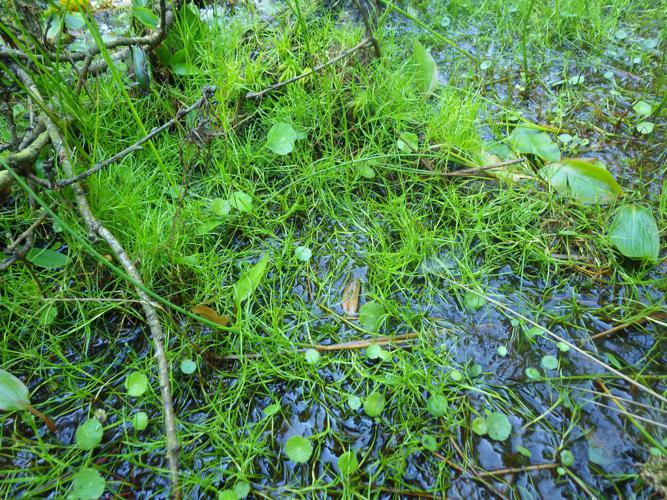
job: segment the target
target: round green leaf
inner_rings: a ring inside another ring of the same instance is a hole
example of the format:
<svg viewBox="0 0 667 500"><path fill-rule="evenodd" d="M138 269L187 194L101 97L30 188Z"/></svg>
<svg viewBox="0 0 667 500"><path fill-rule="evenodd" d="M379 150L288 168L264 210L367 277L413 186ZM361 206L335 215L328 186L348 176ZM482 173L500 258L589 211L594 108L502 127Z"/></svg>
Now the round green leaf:
<svg viewBox="0 0 667 500"><path fill-rule="evenodd" d="M526 376L530 379L537 379L541 377L540 373L537 369L532 367L529 367L525 369Z"/></svg>
<svg viewBox="0 0 667 500"><path fill-rule="evenodd" d="M407 132L400 135L397 141L397 146L400 151L406 153L410 153L418 150L419 140L417 134L411 132Z"/></svg>
<svg viewBox="0 0 667 500"><path fill-rule="evenodd" d="M305 138L306 134L302 132L298 132L289 124L281 122L273 125L267 136L267 147L275 153L279 155L286 155L292 152L296 141Z"/></svg>
<svg viewBox="0 0 667 500"><path fill-rule="evenodd" d="M421 440L422 446L427 450L433 452L437 451L438 445L436 439L432 436L428 434L423 434Z"/></svg>
<svg viewBox="0 0 667 500"><path fill-rule="evenodd" d="M530 339L531 339L538 336L542 336L543 335L543 331L540 327L533 326L525 331L526 336Z"/></svg>
<svg viewBox="0 0 667 500"><path fill-rule="evenodd" d="M558 367L558 359L555 357L551 355L545 355L541 360L541 365L544 370L556 370Z"/></svg>
<svg viewBox="0 0 667 500"><path fill-rule="evenodd" d="M374 170L373 167L367 164L362 164L357 167L358 174L367 179L373 179L376 175Z"/></svg>
<svg viewBox="0 0 667 500"><path fill-rule="evenodd" d="M372 360L379 359L382 357L382 352L383 350L381 346L377 344L372 344L366 348L366 357Z"/></svg>
<svg viewBox="0 0 667 500"><path fill-rule="evenodd" d="M304 246L298 246L295 250L295 255L297 259L303 262L307 262L311 259L312 255L312 251L308 247Z"/></svg>
<svg viewBox="0 0 667 500"><path fill-rule="evenodd" d="M149 423L149 419L147 413L143 411L139 411L133 415L132 420L132 425L137 431L141 431L146 429Z"/></svg>
<svg viewBox="0 0 667 500"><path fill-rule="evenodd" d="M479 435L485 435L488 431L487 424L486 426L486 421L483 417L479 416L472 420L472 431Z"/></svg>
<svg viewBox="0 0 667 500"><path fill-rule="evenodd" d="M502 345L497 347L497 353L502 357L506 357L508 354L508 350L506 346Z"/></svg>
<svg viewBox="0 0 667 500"><path fill-rule="evenodd" d="M197 365L193 360L189 359L183 359L180 364L180 368L181 372L188 375L194 373L197 367Z"/></svg>
<svg viewBox="0 0 667 500"><path fill-rule="evenodd" d="M509 436L512 428L508 418L503 414L495 412L489 415L486 420L487 431L490 438L498 441L505 441Z"/></svg>
<svg viewBox="0 0 667 500"><path fill-rule="evenodd" d="M355 395L350 395L347 401L348 406L353 410L356 410L360 408L362 404L361 398L359 396Z"/></svg>
<svg viewBox="0 0 667 500"><path fill-rule="evenodd" d="M379 302L371 301L366 303L360 308L359 315L359 321L362 327L372 332L378 331L381 325L385 312L384 308Z"/></svg>
<svg viewBox="0 0 667 500"><path fill-rule="evenodd" d="M216 216L221 217L225 217L229 215L231 209L231 205L229 201L221 198L218 198L211 201L211 210Z"/></svg>
<svg viewBox="0 0 667 500"><path fill-rule="evenodd" d="M128 375L125 381L125 387L130 397L138 397L144 394L148 388L148 379L146 375L141 372L135 371Z"/></svg>
<svg viewBox="0 0 667 500"><path fill-rule="evenodd" d="M248 213L252 211L253 206L252 197L249 195L241 191L237 191L232 194L229 199L230 206L236 209L241 212Z"/></svg>
<svg viewBox="0 0 667 500"><path fill-rule="evenodd" d="M95 500L101 497L104 492L105 486L105 481L104 479L97 470L90 468L84 468L73 476L71 495L76 499L81 500Z"/></svg>
<svg viewBox="0 0 667 500"><path fill-rule="evenodd" d="M313 449L311 442L307 439L301 436L292 436L287 441L285 447L285 451L290 460L296 463L306 463L311 456Z"/></svg>
<svg viewBox="0 0 667 500"><path fill-rule="evenodd" d="M25 384L12 374L3 369L0 369L0 410L4 411L23 410L30 405L29 392Z"/></svg>
<svg viewBox="0 0 667 500"><path fill-rule="evenodd" d="M374 391L366 397L363 405L365 411L368 416L372 417L376 417L380 415L384 409L385 405L385 399L384 395L376 391Z"/></svg>
<svg viewBox="0 0 667 500"><path fill-rule="evenodd" d="M463 374L459 371L455 369L452 369L449 373L450 378L455 382L459 382L463 380Z"/></svg>
<svg viewBox="0 0 667 500"><path fill-rule="evenodd" d="M357 471L358 467L358 460L354 451L350 450L340 456L337 461L337 466L342 475L347 477L353 474Z"/></svg>
<svg viewBox="0 0 667 500"><path fill-rule="evenodd" d="M103 427L101 423L97 418L93 417L85 421L83 424L79 425L76 431L75 436L76 445L83 450L91 450L100 444L103 436Z"/></svg>
<svg viewBox="0 0 667 500"><path fill-rule="evenodd" d="M561 451L560 454L561 463L566 466L571 466L574 464L575 460L574 456L570 451L566 449Z"/></svg>
<svg viewBox="0 0 667 500"><path fill-rule="evenodd" d="M469 310L475 310L479 309L484 306L487 302L485 298L473 292L466 292L464 296L464 306Z"/></svg>
<svg viewBox="0 0 667 500"><path fill-rule="evenodd" d="M562 352L568 352L570 349L569 345L564 342L560 341L557 344L558 349Z"/></svg>
<svg viewBox="0 0 667 500"><path fill-rule="evenodd" d="M304 355L307 362L311 364L315 364L316 363L320 360L321 356L320 352L315 349L310 348L305 351Z"/></svg>
<svg viewBox="0 0 667 500"><path fill-rule="evenodd" d="M441 417L447 414L448 406L447 400L444 395L438 394L431 394L427 401L427 409L430 414L434 417Z"/></svg>
<svg viewBox="0 0 667 500"><path fill-rule="evenodd" d="M635 259L654 261L658 258L660 247L659 229L651 212L648 208L635 205L624 205L618 209L609 230L609 236L613 244L624 256Z"/></svg>
<svg viewBox="0 0 667 500"><path fill-rule="evenodd" d="M580 159L567 159L547 165L540 171L540 175L559 193L573 198L584 203L605 204L616 199L622 195L623 191L611 174L601 165Z"/></svg>

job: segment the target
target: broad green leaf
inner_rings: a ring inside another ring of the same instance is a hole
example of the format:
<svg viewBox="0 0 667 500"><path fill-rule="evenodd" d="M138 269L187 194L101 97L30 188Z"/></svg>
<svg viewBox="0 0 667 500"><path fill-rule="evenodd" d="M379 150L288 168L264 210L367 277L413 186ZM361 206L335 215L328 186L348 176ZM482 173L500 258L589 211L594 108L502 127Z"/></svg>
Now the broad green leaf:
<svg viewBox="0 0 667 500"><path fill-rule="evenodd" d="M257 263L241 275L235 286L233 296L234 296L234 302L241 303L248 299L254 292L261 282L265 274L268 263L268 254L265 254Z"/></svg>
<svg viewBox="0 0 667 500"><path fill-rule="evenodd" d="M311 442L307 439L301 436L292 436L287 441L285 447L285 451L289 459L296 463L306 463L312 455L313 448Z"/></svg>
<svg viewBox="0 0 667 500"><path fill-rule="evenodd" d="M235 484L233 490L236 495L236 499L244 499L250 494L251 488L250 484L242 481Z"/></svg>
<svg viewBox="0 0 667 500"><path fill-rule="evenodd" d="M634 111L643 116L649 116L652 112L652 106L648 103L645 101L641 100L636 103L635 103L633 107Z"/></svg>
<svg viewBox="0 0 667 500"><path fill-rule="evenodd" d="M132 420L132 425L137 431L141 431L146 429L149 423L149 419L147 413L143 411L139 411L133 415Z"/></svg>
<svg viewBox="0 0 667 500"><path fill-rule="evenodd" d="M660 247L660 241L658 227L651 211L647 208L635 205L624 205L618 209L609 230L609 236L613 244L624 256L635 259L654 261L658 258Z"/></svg>
<svg viewBox="0 0 667 500"><path fill-rule="evenodd" d="M159 17L149 9L142 7L133 7L133 14L136 19L146 26L150 28L154 28L158 25Z"/></svg>
<svg viewBox="0 0 667 500"><path fill-rule="evenodd" d="M584 203L605 204L623 195L623 191L610 173L603 166L581 159L565 159L559 162L548 164L540 171L541 175L557 192L571 197Z"/></svg>
<svg viewBox="0 0 667 500"><path fill-rule="evenodd" d="M555 357L551 355L545 355L541 360L541 365L544 370L556 370L558 367L558 359Z"/></svg>
<svg viewBox="0 0 667 500"><path fill-rule="evenodd" d="M476 293L472 292L466 292L464 296L464 304L467 309L472 310L476 310L484 306L488 302L485 298Z"/></svg>
<svg viewBox="0 0 667 500"><path fill-rule="evenodd" d="M495 412L489 415L486 419L487 432L490 438L499 441L505 441L509 436L512 428L508 418L503 414Z"/></svg>
<svg viewBox="0 0 667 500"><path fill-rule="evenodd" d="M73 476L71 495L76 499L81 500L95 500L101 497L104 492L105 486L105 481L104 479L97 470L90 468L84 468Z"/></svg>
<svg viewBox="0 0 667 500"><path fill-rule="evenodd" d="M236 209L241 212L246 213L251 213L253 206L252 197L244 192L240 191L236 191L230 196L229 201L231 207Z"/></svg>
<svg viewBox="0 0 667 500"><path fill-rule="evenodd" d="M58 310L56 306L52 304L47 304L41 311L39 317L39 323L43 326L48 326L52 324L55 320L58 314Z"/></svg>
<svg viewBox="0 0 667 500"><path fill-rule="evenodd" d="M174 74L181 76L195 76L201 73L200 69L196 66L190 63L184 62L180 62L170 66Z"/></svg>
<svg viewBox="0 0 667 500"><path fill-rule="evenodd" d="M365 411L368 416L372 417L376 417L380 415L384 409L385 405L385 400L384 395L376 391L368 395L365 400L363 405Z"/></svg>
<svg viewBox="0 0 667 500"><path fill-rule="evenodd" d="M453 369L449 372L449 374L450 378L456 382L459 382L463 380L463 375L459 370Z"/></svg>
<svg viewBox="0 0 667 500"><path fill-rule="evenodd" d="M405 132L400 135L397 141L397 146L400 151L406 153L410 153L414 152L418 150L419 143L419 139L417 134L410 132Z"/></svg>
<svg viewBox="0 0 667 500"><path fill-rule="evenodd" d="M29 391L23 382L10 373L3 369L0 369L0 410L4 411L25 410L30 404Z"/></svg>
<svg viewBox="0 0 667 500"><path fill-rule="evenodd" d="M372 179L376 176L375 171L371 165L367 164L362 164L357 167L357 172L363 177L367 179Z"/></svg>
<svg viewBox="0 0 667 500"><path fill-rule="evenodd" d="M138 371L134 371L129 374L125 380L125 387L127 391L129 396L134 397L138 397L144 394L148 388L148 379L146 375Z"/></svg>
<svg viewBox="0 0 667 500"><path fill-rule="evenodd" d="M340 456L337 461L337 465L338 469L343 476L349 476L353 474L357 471L359 464L357 459L356 454L353 450L349 450Z"/></svg>
<svg viewBox="0 0 667 500"><path fill-rule="evenodd" d="M76 445L81 449L86 450L92 450L100 444L103 436L103 427L100 421L97 418L93 417L84 422L83 424L79 425L76 431L75 436Z"/></svg>
<svg viewBox="0 0 667 500"><path fill-rule="evenodd" d="M234 490L232 489L224 489L226 490L219 491L217 496L217 500L237 500L237 496Z"/></svg>
<svg viewBox="0 0 667 500"><path fill-rule="evenodd" d="M540 373L537 369L532 367L529 367L525 369L526 376L530 379L536 379L540 378Z"/></svg>
<svg viewBox="0 0 667 500"><path fill-rule="evenodd" d="M639 133L645 135L651 134L655 128L655 124L652 122L648 121L644 121L637 124L636 128Z"/></svg>
<svg viewBox="0 0 667 500"><path fill-rule="evenodd" d="M561 154L557 144L552 141L548 134L542 131L533 128L522 126L518 126L513 131L510 137L510 141L515 151L519 153L535 155L547 162L555 162L561 160Z"/></svg>
<svg viewBox="0 0 667 500"><path fill-rule="evenodd" d="M187 375L194 373L197 367L197 365L193 360L189 359L183 359L180 363L180 368L181 372Z"/></svg>
<svg viewBox="0 0 667 500"><path fill-rule="evenodd" d="M27 259L35 266L50 269L63 268L68 262L68 256L45 248L40 249L38 248L31 248L26 255Z"/></svg>
<svg viewBox="0 0 667 500"><path fill-rule="evenodd" d="M304 246L298 246L295 250L295 255L297 259L303 262L307 262L311 259L312 255L312 251L308 247Z"/></svg>
<svg viewBox="0 0 667 500"><path fill-rule="evenodd" d="M441 417L447 414L448 406L447 400L444 395L438 394L432 394L427 401L427 409L430 414L434 417Z"/></svg>
<svg viewBox="0 0 667 500"><path fill-rule="evenodd" d="M417 39L413 39L413 54L415 65L415 77L422 93L427 96L431 95L438 85L438 70L437 65L431 54Z"/></svg>
<svg viewBox="0 0 667 500"><path fill-rule="evenodd" d="M306 137L305 133L296 131L290 124L281 122L273 125L267 136L267 147L277 154L282 155L286 155L292 152L296 141Z"/></svg>
<svg viewBox="0 0 667 500"><path fill-rule="evenodd" d="M359 317L359 321L362 327L370 331L375 332L378 330L381 325L385 312L384 308L379 302L371 301L366 303L360 308Z"/></svg>
<svg viewBox="0 0 667 500"><path fill-rule="evenodd" d="M216 216L221 217L225 217L229 215L231 209L231 205L229 200L218 198L211 201L211 210Z"/></svg>
<svg viewBox="0 0 667 500"><path fill-rule="evenodd" d="M321 356L320 352L315 349L310 348L305 351L304 355L307 363L314 364L318 363L321 358Z"/></svg>
<svg viewBox="0 0 667 500"><path fill-rule="evenodd" d="M78 31L82 29L85 25L85 20L83 16L79 11L74 13L66 13L64 17L64 23L68 30L73 31Z"/></svg>

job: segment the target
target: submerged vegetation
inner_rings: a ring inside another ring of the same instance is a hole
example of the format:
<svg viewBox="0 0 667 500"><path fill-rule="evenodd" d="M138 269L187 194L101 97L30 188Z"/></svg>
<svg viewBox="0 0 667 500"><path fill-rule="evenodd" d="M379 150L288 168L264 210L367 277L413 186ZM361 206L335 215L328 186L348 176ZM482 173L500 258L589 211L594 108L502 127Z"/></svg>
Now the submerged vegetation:
<svg viewBox="0 0 667 500"><path fill-rule="evenodd" d="M0 187L4 260L0 265L0 491L3 496L90 498L132 496L204 498L381 497L647 497L665 492L665 290L664 230L667 211L665 132L665 7L645 0L453 1L323 3L309 0L202 5L138 0L120 7L74 2L39 6L14 0L0 10L0 87L5 112L0 121Z"/></svg>

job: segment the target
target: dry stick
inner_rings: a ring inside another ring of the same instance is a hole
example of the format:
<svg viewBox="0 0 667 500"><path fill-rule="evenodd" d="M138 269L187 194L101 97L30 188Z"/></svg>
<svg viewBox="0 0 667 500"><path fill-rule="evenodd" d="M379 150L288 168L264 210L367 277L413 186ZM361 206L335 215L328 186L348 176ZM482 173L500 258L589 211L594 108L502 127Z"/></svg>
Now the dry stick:
<svg viewBox="0 0 667 500"><path fill-rule="evenodd" d="M48 212L43 212L36 220L33 224L32 224L11 243L6 249L7 252L13 252L20 243L28 237L32 235L39 225L41 225L48 215Z"/></svg>
<svg viewBox="0 0 667 500"><path fill-rule="evenodd" d="M467 169L449 172L444 172L440 174L443 176L467 176L479 172L490 170L524 162L527 158L522 157L520 158L506 161L490 165L473 167Z"/></svg>
<svg viewBox="0 0 667 500"><path fill-rule="evenodd" d="M652 318L655 319L662 319L667 318L667 313L656 313L654 314L648 314L648 315L631 322L620 324L608 329L593 336L588 339L582 339L579 343L585 343L589 341L593 341L624 329L636 324L640 324Z"/></svg>
<svg viewBox="0 0 667 500"><path fill-rule="evenodd" d="M500 469L485 471L478 471L479 477L496 476L514 474L518 474L528 472L540 470L547 470L557 468L561 464L555 463L545 463L543 464L539 464L531 465L523 467L511 468Z"/></svg>
<svg viewBox="0 0 667 500"><path fill-rule="evenodd" d="M371 39L365 38L363 40L353 47L342 52L337 56L301 74L287 80L269 86L258 92L249 92L245 94L245 99L259 99L268 93L276 90L282 87L307 77L317 72L356 52L362 48L372 43Z"/></svg>
<svg viewBox="0 0 667 500"><path fill-rule="evenodd" d="M565 344L575 351L594 363L641 390L653 396L663 402L667 403L667 397L661 395L649 387L645 386L593 356L593 355L539 324L531 319L500 302L444 275L439 275L444 279L468 292L483 298L504 310L514 316L536 327L557 341Z"/></svg>
<svg viewBox="0 0 667 500"><path fill-rule="evenodd" d="M164 343L164 335L157 313L148 296L142 289L137 287L136 291L140 298L152 337L155 356L158 366L158 377L160 386L165 423L165 429L172 495L176 498L180 498L179 477L179 445L176 430L175 418L169 380L169 370ZM72 187L79 212L89 229L89 234L98 235L105 240L128 275L142 286L143 282L137 271L135 266L116 237L96 219L90 208L84 191L78 183L74 183ZM41 111L40 118L49 132L52 144L65 172L69 177L73 177L73 170L60 131L45 111L47 107L38 89L29 76L22 68L15 64L10 64L11 68L23 83L28 91L40 104Z"/></svg>
<svg viewBox="0 0 667 500"><path fill-rule="evenodd" d="M160 126L152 129L148 134L115 155L103 161L96 164L86 171L73 177L61 180L56 182L54 187L59 188L65 187L83 180L110 165L117 162L132 152L141 149L142 145L150 140L154 137L175 124L182 118L194 110L200 107L207 102L210 97L214 95L216 88L212 86L208 86L203 89L201 98L191 105L186 108L180 109L172 119Z"/></svg>

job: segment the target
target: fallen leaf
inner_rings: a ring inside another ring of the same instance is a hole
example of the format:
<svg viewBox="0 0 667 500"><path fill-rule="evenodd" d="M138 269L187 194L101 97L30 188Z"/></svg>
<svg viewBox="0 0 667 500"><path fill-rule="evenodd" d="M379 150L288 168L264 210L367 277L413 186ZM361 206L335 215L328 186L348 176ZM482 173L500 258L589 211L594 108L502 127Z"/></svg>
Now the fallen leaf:
<svg viewBox="0 0 667 500"><path fill-rule="evenodd" d="M211 308L205 305L200 304L192 308L191 312L199 315L205 318L222 326L227 326L230 320L229 316L225 315L220 315L215 311Z"/></svg>
<svg viewBox="0 0 667 500"><path fill-rule="evenodd" d="M348 282L348 283L343 290L342 295L342 307L345 313L349 317L356 317L359 304L359 298L361 287L361 283L358 278L354 278Z"/></svg>

